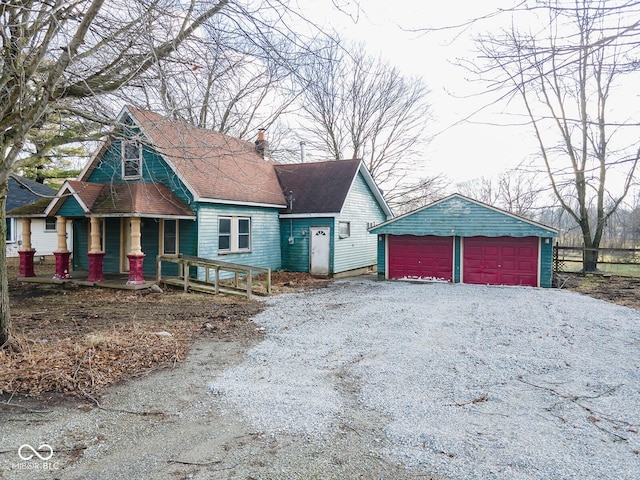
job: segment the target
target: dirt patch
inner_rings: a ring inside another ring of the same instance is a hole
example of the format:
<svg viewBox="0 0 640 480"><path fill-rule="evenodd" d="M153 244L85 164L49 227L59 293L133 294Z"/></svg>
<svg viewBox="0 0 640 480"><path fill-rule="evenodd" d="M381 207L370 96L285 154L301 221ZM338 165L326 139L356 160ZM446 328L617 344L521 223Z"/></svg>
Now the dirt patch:
<svg viewBox="0 0 640 480"><path fill-rule="evenodd" d="M289 293L302 290L308 290L326 287L331 281L331 279L324 277L315 277L303 272L291 272L277 271L272 273L272 294Z"/></svg>
<svg viewBox="0 0 640 480"><path fill-rule="evenodd" d="M556 279L557 286L566 289L589 295L589 296L635 309L640 311L640 279L631 277L595 275L561 274Z"/></svg>

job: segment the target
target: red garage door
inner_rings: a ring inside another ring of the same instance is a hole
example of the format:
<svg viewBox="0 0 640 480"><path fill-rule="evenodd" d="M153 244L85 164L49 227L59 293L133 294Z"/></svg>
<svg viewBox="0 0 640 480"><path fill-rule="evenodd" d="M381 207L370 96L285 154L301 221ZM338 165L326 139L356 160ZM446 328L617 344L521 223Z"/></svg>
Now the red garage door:
<svg viewBox="0 0 640 480"><path fill-rule="evenodd" d="M389 278L394 279L407 277L412 278L436 278L451 281L453 269L453 237L399 235L390 235L388 243L388 258Z"/></svg>
<svg viewBox="0 0 640 480"><path fill-rule="evenodd" d="M538 286L538 245L539 239L535 237L516 238L512 237L481 237L465 237L463 241L463 283L475 284L514 285Z"/></svg>

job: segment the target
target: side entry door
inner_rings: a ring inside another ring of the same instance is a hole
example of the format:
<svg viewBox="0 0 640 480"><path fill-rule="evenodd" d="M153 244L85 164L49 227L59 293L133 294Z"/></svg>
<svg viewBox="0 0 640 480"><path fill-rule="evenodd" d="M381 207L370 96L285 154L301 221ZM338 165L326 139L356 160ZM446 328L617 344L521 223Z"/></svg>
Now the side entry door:
<svg viewBox="0 0 640 480"><path fill-rule="evenodd" d="M330 227L310 227L310 273L313 275L325 276L329 275L330 269Z"/></svg>

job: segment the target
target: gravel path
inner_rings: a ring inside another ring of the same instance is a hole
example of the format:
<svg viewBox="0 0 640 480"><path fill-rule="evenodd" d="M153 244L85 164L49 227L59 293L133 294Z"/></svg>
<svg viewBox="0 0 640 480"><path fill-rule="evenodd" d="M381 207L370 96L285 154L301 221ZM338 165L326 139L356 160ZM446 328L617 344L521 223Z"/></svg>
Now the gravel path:
<svg viewBox="0 0 640 480"><path fill-rule="evenodd" d="M223 398L229 409L238 409L246 420L261 431L322 437L350 426L355 412L367 411L381 423L381 451L405 465L429 471L438 476L459 479L640 479L640 315L636 311L563 290L442 284L415 284L348 280L319 291L275 297L255 321L266 329L266 339L249 352L247 360L211 381L209 390Z"/></svg>

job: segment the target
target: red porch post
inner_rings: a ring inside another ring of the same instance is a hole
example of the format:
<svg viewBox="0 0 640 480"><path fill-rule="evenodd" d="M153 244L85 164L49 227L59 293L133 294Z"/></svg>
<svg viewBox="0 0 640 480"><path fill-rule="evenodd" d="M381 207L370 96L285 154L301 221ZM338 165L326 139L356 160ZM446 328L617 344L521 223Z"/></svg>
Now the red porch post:
<svg viewBox="0 0 640 480"><path fill-rule="evenodd" d="M31 218L22 218L22 241L21 250L18 251L19 257L19 277L35 277L34 266L34 258L35 250L31 246Z"/></svg>
<svg viewBox="0 0 640 480"><path fill-rule="evenodd" d="M89 262L89 272L87 280L89 282L99 282L104 281L103 268L103 260L105 253L101 248L101 223L99 218L91 217L90 220L90 246L88 254Z"/></svg>
<svg viewBox="0 0 640 480"><path fill-rule="evenodd" d="M141 251L141 219L138 217L134 217L130 219L131 227L131 250L127 255L129 263L129 278L126 285L137 285L144 284L145 282L143 274L143 262L146 255Z"/></svg>
<svg viewBox="0 0 640 480"><path fill-rule="evenodd" d="M104 281L103 266L103 259L105 255L105 252L94 252L96 253L88 252L89 264L89 271L87 279L88 282L100 282Z"/></svg>
<svg viewBox="0 0 640 480"><path fill-rule="evenodd" d="M128 254L127 256L129 263L129 278L126 285L139 285L145 283L143 272L143 262L146 255L144 254L138 255L132 254Z"/></svg>
<svg viewBox="0 0 640 480"><path fill-rule="evenodd" d="M58 242L57 249L54 253L56 265L56 271L55 269L54 279L70 279L72 278L69 272L69 260L71 253L67 248L66 218L58 215L57 220L57 230Z"/></svg>

